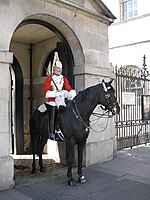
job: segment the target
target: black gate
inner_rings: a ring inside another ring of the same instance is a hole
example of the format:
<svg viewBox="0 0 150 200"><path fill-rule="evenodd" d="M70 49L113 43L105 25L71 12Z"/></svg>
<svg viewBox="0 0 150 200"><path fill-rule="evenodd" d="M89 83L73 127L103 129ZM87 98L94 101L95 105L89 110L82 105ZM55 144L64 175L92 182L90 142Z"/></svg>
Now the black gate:
<svg viewBox="0 0 150 200"><path fill-rule="evenodd" d="M148 109L148 114L150 115L150 89L149 85L150 85L149 73L147 70L145 62L145 55L144 57L144 61L142 70L134 66L127 67L115 68L116 72L116 91L121 110L120 114L116 117L117 144L117 150L122 149L127 147L131 147L131 148L136 145L143 144L149 142L150 124L150 116L144 118L147 115L142 112L146 110L144 110L142 105L145 105L145 109ZM146 99L144 98L147 97ZM146 106L145 104L146 101Z"/></svg>

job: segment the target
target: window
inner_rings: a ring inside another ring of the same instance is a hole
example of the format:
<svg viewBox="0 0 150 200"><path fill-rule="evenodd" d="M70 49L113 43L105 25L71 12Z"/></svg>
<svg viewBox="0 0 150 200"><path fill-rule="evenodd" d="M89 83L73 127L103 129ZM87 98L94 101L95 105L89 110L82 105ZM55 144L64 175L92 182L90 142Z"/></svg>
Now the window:
<svg viewBox="0 0 150 200"><path fill-rule="evenodd" d="M122 3L122 16L123 20L126 20L134 17L138 15L137 8L137 0L123 0Z"/></svg>

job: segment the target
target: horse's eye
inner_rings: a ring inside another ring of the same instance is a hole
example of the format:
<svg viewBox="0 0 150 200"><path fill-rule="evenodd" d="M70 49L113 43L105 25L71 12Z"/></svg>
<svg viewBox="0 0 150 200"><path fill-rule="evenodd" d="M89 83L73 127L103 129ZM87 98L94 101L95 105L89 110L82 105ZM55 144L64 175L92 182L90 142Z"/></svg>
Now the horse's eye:
<svg viewBox="0 0 150 200"><path fill-rule="evenodd" d="M106 94L105 97L106 99L110 98L110 94Z"/></svg>

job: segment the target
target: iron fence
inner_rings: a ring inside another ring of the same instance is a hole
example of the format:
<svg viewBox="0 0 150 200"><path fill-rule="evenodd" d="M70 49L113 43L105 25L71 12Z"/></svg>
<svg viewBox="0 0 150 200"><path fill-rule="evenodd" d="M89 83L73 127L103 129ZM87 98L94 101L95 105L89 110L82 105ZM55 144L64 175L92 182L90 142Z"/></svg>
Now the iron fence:
<svg viewBox="0 0 150 200"><path fill-rule="evenodd" d="M117 145L117 150L122 149L127 147L131 147L132 148L133 146L149 142L150 128L150 121L149 119L145 120L143 120L142 116L143 112L142 99L143 95L149 95L150 93L150 82L149 73L147 70L145 62L145 56L144 58L143 69L141 70L134 66L127 67L115 68L116 80L116 88L117 98L119 102L121 110L120 114L116 117L116 123ZM150 103L148 106L149 106L150 109Z"/></svg>

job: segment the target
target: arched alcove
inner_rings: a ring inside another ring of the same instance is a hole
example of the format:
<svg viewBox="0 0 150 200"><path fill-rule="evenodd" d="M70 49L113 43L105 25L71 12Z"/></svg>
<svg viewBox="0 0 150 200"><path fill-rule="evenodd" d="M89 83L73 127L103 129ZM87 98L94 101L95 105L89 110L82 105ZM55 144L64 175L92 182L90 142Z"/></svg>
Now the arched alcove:
<svg viewBox="0 0 150 200"><path fill-rule="evenodd" d="M11 108L14 108L12 109L11 110L11 130L12 130L11 134L12 148L12 152L16 154L22 154L24 151L24 147L23 149L24 143L23 124L23 77L21 67L16 57L14 55L13 60L12 67L10 71L11 74ZM14 97L15 101L16 102L12 102L14 100L12 100ZM11 70L13 70L13 74L11 71ZM15 91L13 94L13 90ZM13 121L12 119L13 117ZM15 77L12 77L13 76Z"/></svg>
<svg viewBox="0 0 150 200"><path fill-rule="evenodd" d="M30 137L29 132L29 120L33 110L41 103L45 101L42 91L42 87L44 80L44 76L46 75L45 70L48 64L53 58L54 51L58 51L60 59L63 64L63 73L68 79L73 88L75 88L74 79L74 75L73 77L75 62L79 64L80 60L83 64L84 59L82 49L79 42L77 38L71 29L62 21L55 18L51 16L46 15L41 19L36 15L31 17L29 17L23 20L17 27L13 35L10 47L10 49L14 54L20 65L20 69L22 69L22 93L19 92L19 90L16 90L16 97L20 94L24 93L23 98L19 100L19 104L16 102L18 105L22 105L22 111L20 114L25 117L16 118L16 129L19 129L20 125L18 124L24 124L24 128L19 130L20 135L16 137L23 137L16 140L16 150L18 145L28 151L30 150L29 143ZM68 38L65 32L65 37L63 34L64 30L59 29L60 23L68 29ZM42 52L40 48L39 48L42 43L46 46L46 50ZM80 59L77 60L76 54L72 54L77 50L80 55ZM55 26L49 22L56 20ZM27 141L27 149L22 142L26 143ZM16 151L17 154L22 153L22 149L21 151ZM20 77L16 76L16 81L18 81ZM68 40L70 37L71 34L72 39ZM17 65L15 59L14 60L15 65ZM25 142L24 142L23 138L25 138ZM42 57L40 54L41 51ZM22 123L19 121L22 120ZM41 72L39 75L39 71ZM23 107L24 103L24 109Z"/></svg>

